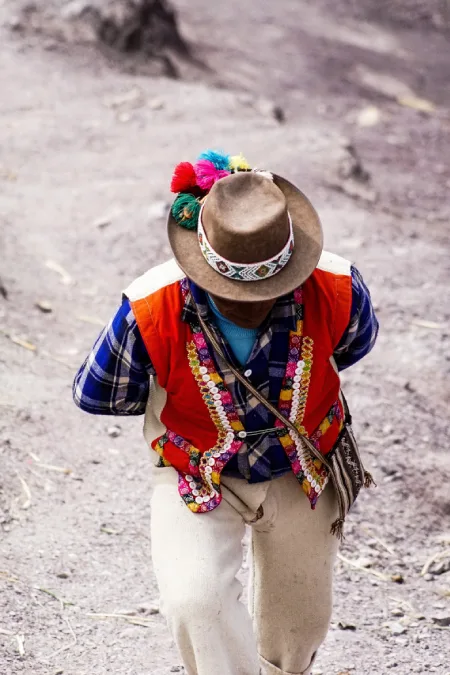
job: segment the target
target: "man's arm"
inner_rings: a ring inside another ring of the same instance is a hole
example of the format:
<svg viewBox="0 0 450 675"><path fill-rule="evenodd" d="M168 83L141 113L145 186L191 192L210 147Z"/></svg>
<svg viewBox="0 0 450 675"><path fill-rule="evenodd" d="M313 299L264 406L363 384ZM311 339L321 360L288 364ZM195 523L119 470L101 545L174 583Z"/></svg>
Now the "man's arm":
<svg viewBox="0 0 450 675"><path fill-rule="evenodd" d="M351 270L352 280L352 306L349 324L334 352L334 357L339 370L343 370L354 364L371 351L377 338L379 325L375 315L369 291L356 267L352 266Z"/></svg>
<svg viewBox="0 0 450 675"><path fill-rule="evenodd" d="M149 392L149 376L155 373L135 320L129 301L125 299L110 322L104 329L98 338L91 352L77 373L73 385L73 397L76 405L85 411L93 414L128 415L144 414Z"/></svg>

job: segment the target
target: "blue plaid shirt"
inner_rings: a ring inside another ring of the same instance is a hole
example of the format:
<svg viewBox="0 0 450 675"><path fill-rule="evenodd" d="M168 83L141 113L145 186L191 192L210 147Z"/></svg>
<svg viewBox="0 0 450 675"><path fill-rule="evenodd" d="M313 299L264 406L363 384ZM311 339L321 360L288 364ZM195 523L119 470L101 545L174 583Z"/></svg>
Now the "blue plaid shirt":
<svg viewBox="0 0 450 675"><path fill-rule="evenodd" d="M129 301L125 298L110 322L101 333L92 350L75 377L73 388L74 401L82 410L95 414L138 415L144 413L149 393L149 376L156 374L139 331ZM295 327L295 306L293 293L278 299L260 330L247 362L243 368L252 383L273 404L277 406L288 354L288 332ZM352 266L352 304L350 321L334 354L339 370L343 370L357 362L372 349L378 333L378 323L374 313L369 292L358 270ZM248 441L226 467L225 473L242 477L251 482L259 482L278 477L290 470L289 462L277 438L272 433L247 437ZM275 425L273 417L263 405L248 392L227 367L217 362L218 370L231 392L241 421L248 432L271 428ZM241 368L228 344L216 328L208 305L206 293L190 281L181 319L190 323L198 311L211 327L230 361L237 368Z"/></svg>

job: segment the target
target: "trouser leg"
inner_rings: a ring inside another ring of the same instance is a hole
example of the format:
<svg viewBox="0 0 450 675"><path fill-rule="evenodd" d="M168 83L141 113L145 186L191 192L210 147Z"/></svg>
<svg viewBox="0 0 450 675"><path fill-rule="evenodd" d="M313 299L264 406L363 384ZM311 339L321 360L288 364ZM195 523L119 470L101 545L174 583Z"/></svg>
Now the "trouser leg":
<svg viewBox="0 0 450 675"><path fill-rule="evenodd" d="M176 472L170 468L154 471L154 489L151 502L151 532L153 565L161 597L161 611L165 615L187 671L188 675L259 675L259 660L251 619L246 607L240 601L242 587L236 576L242 564L242 542L245 526L242 514L224 498L220 506L207 514L192 514L178 495ZM238 481L239 486L244 486L244 481Z"/></svg>
<svg viewBox="0 0 450 675"><path fill-rule="evenodd" d="M334 490L330 484L321 496L315 510L311 510L309 503L293 475L289 474L272 482L263 506L270 516L262 531L257 523L253 529L252 538L252 589L250 601L258 647L265 674L272 675L309 673L314 656L326 636L332 611L332 583L333 567L338 547L337 537L330 535L330 527L337 514L337 504Z"/></svg>

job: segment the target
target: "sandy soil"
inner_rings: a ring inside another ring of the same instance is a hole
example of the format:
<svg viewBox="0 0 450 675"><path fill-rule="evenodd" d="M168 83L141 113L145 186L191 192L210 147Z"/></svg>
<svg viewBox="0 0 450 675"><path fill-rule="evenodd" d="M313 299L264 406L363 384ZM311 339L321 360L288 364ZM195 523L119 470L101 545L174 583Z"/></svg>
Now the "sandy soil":
<svg viewBox="0 0 450 675"><path fill-rule="evenodd" d="M0 495L1 550L0 673L36 675L160 675L183 670L160 613L149 553L149 459L141 434L142 419L94 418L80 413L71 402L71 378L120 299L120 290L145 269L169 256L164 220L170 198L168 184L173 165L210 145L245 153L252 164L285 173L310 195L323 220L328 248L355 261L370 284L382 327L376 350L343 378L365 457L379 488L365 493L351 516L337 569L334 621L314 671L316 675L450 672L450 536L449 377L448 232L450 174L448 137L450 128L449 45L439 8L419 18L400 12L376 14L372 3L314 2L241 3L177 2L182 30L193 45L197 63L181 65L182 80L145 77L145 64L126 62L121 70L100 52L48 38L24 37L6 28L16 3L0 1L1 44L0 75L0 202L1 292ZM49 302L51 313L36 307ZM119 424L118 437L109 427Z"/></svg>

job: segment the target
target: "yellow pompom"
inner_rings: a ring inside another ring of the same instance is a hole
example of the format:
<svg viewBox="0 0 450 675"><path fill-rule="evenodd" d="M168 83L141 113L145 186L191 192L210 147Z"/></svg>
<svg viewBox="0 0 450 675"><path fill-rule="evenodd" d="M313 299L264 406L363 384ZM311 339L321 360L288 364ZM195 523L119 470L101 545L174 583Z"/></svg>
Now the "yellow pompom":
<svg viewBox="0 0 450 675"><path fill-rule="evenodd" d="M230 157L229 165L229 169L233 171L243 171L250 170L251 168L244 156L240 153L239 155L235 155Z"/></svg>

